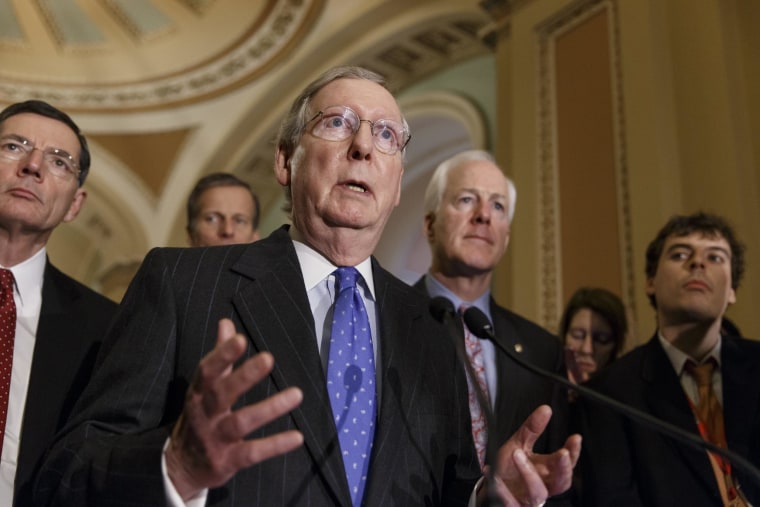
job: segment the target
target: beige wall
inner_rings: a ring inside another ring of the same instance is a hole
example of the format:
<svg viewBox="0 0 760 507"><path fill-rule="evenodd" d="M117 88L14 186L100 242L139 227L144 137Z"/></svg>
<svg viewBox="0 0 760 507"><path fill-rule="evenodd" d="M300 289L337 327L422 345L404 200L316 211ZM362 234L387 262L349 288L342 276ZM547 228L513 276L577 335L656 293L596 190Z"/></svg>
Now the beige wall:
<svg viewBox="0 0 760 507"><path fill-rule="evenodd" d="M654 329L654 318L644 293L643 254L648 242L671 215L705 209L728 217L748 246L748 267L736 304L728 312L747 336L760 337L760 323L754 317L753 302L760 298L758 204L760 132L760 40L756 28L760 22L760 4L752 0L601 0L577 1L538 0L523 3L513 11L509 29L502 32L497 49L498 131L497 156L514 179L520 194L509 255L500 266L495 291L498 300L553 329L567 295L585 279L616 290L624 297L634 319L636 342L646 341Z"/></svg>

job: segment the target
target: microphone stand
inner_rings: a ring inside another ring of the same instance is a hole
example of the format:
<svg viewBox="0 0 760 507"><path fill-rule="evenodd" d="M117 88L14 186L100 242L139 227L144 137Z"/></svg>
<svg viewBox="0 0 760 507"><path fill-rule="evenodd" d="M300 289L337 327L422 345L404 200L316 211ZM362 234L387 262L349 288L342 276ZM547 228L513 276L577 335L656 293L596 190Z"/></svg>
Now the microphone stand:
<svg viewBox="0 0 760 507"><path fill-rule="evenodd" d="M486 478L488 486L484 507L500 506L500 504L492 486L495 468L491 462L497 457L498 450L491 433L496 429L495 417L485 393L480 387L475 373L465 349L464 336L464 329L462 319L455 310L453 305L448 299L439 296L432 299L430 309L433 316L447 327L450 338L453 340L459 361L463 364L467 376L474 389L477 401L485 416L487 433L485 463L487 465Z"/></svg>
<svg viewBox="0 0 760 507"><path fill-rule="evenodd" d="M760 471L750 462L742 456L728 449L719 447L705 440L697 435L686 431L668 422L657 418L645 412L636 409L582 385L574 384L564 377L533 365L525 361L501 343L495 335L488 319L480 310L474 307L469 307L464 313L464 320L470 330L477 336L484 339L489 339L501 351L522 367L540 376L546 377L576 391L580 395L604 406L635 421L648 428L701 451L708 451L719 455L747 473L756 483L760 485Z"/></svg>

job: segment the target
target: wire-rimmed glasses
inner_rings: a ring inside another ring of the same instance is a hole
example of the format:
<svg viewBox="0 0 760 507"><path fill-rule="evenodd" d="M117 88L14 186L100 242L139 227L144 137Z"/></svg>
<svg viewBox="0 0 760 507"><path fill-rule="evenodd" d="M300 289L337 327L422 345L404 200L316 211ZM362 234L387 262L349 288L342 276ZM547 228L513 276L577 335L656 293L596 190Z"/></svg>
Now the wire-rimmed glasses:
<svg viewBox="0 0 760 507"><path fill-rule="evenodd" d="M48 172L55 177L63 179L74 177L78 177L80 171L78 164L70 154L64 150L56 148L48 148L43 150L36 147L29 140L17 135L7 135L0 138L0 158L13 161L20 161L30 157L35 150L41 151L43 155L43 164Z"/></svg>
<svg viewBox="0 0 760 507"><path fill-rule="evenodd" d="M386 154L391 155L403 150L411 139L409 131L401 122L389 119L368 120L359 118L358 114L347 106L329 106L315 114L306 124L316 121L311 130L311 134L321 139L332 141L343 141L356 134L360 127L361 123L369 123L375 147L380 151Z"/></svg>

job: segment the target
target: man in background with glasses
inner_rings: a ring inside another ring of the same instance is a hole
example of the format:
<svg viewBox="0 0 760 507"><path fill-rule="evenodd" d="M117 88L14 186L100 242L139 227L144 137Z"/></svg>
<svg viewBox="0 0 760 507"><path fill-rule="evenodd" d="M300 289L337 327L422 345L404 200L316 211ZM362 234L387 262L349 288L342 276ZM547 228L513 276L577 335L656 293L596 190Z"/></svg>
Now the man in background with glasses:
<svg viewBox="0 0 760 507"><path fill-rule="evenodd" d="M90 157L85 138L68 115L44 102L28 101L11 105L0 113L0 278L2 282L2 315L0 319L0 431L2 458L0 465L0 505L31 505L32 478L56 432L61 429L90 375L98 347L116 307L115 303L89 289L56 269L46 257L46 244L51 234L58 225L75 219L85 201L86 192L82 187L89 171Z"/></svg>
<svg viewBox="0 0 760 507"><path fill-rule="evenodd" d="M252 244L210 248L158 249L149 253L129 289L100 358L100 368L82 396L76 417L50 454L36 487L38 505L164 505L227 505L296 506L467 505L480 473L471 436L463 370L444 328L430 316L427 299L380 267L371 256L392 210L399 203L404 149L410 138L408 126L381 76L358 67L340 67L323 74L297 97L280 130L275 157L275 178L285 189L291 224ZM509 506L542 504L548 495L567 489L580 451L579 436L551 455L532 454L532 445L547 423L550 411L544 406L501 448L493 488Z"/></svg>

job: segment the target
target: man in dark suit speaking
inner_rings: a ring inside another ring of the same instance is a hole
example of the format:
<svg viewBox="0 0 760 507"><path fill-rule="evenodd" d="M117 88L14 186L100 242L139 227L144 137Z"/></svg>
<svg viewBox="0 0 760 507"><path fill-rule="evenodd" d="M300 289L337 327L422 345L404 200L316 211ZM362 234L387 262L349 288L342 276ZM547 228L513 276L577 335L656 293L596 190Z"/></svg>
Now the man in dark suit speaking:
<svg viewBox="0 0 760 507"><path fill-rule="evenodd" d="M397 104L379 75L357 67L340 67L323 74L298 96L280 131L275 160L275 177L286 188L292 224L253 244L210 248L154 250L147 256L127 294L101 355L99 372L83 394L75 419L50 453L36 488L38 504L151 505L176 504L296 506L466 505L480 474L470 433L465 381L453 347L442 342L437 335L446 331L429 316L427 299L381 268L371 256L391 211L399 203L404 149L411 135ZM529 455L534 441L546 425L550 410L538 410L503 448L492 485L507 505L541 505L549 495L568 488L581 445L577 435L551 455Z"/></svg>
<svg viewBox="0 0 760 507"><path fill-rule="evenodd" d="M721 320L728 306L734 303L744 269L744 248L727 222L719 216L704 213L672 217L650 244L646 253L646 290L657 315L657 331L649 342L631 351L590 381L589 385L627 404L742 456L757 468L760 463L760 343L721 333ZM723 505L742 506L760 503L760 484L720 456L689 447L620 417L591 402L584 405L584 437L587 444L582 462L584 506L659 506L688 505L693 507Z"/></svg>
<svg viewBox="0 0 760 507"><path fill-rule="evenodd" d="M433 173L425 194L424 230L431 249L432 263L429 272L414 285L432 297L441 296L450 300L456 308L476 306L487 316L500 340L530 363L560 375L564 375L563 351L559 340L541 327L497 304L491 296L490 287L494 268L507 250L516 201L516 188L503 173L489 153L481 150L471 150L457 154L441 163ZM468 355L494 414L494 427L487 427L485 415L478 402L473 383L468 381L473 434L481 465L485 462L486 440L490 438L501 443L511 436L536 407L542 404L552 405L553 413L549 426L534 446L535 451L545 453L562 445L568 434L567 423L568 402L566 389L517 365L491 342L477 338L465 327L465 342ZM546 505L569 505L569 499L551 498Z"/></svg>
<svg viewBox="0 0 760 507"><path fill-rule="evenodd" d="M45 244L58 224L76 219L87 194L82 186L89 172L90 156L85 138L68 115L44 102L34 100L13 104L0 112L0 260L3 307L1 327L5 332L0 349L0 445L2 452L0 467L0 505L31 505L32 478L56 432L62 428L76 400L90 375L98 347L117 305L62 273L48 261Z"/></svg>

